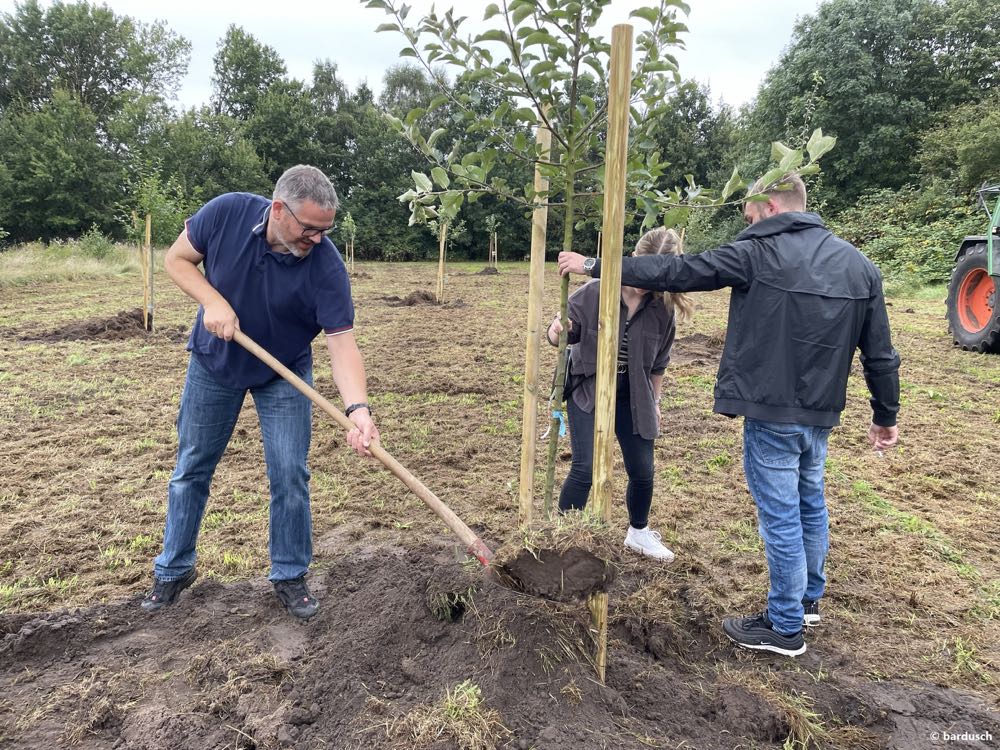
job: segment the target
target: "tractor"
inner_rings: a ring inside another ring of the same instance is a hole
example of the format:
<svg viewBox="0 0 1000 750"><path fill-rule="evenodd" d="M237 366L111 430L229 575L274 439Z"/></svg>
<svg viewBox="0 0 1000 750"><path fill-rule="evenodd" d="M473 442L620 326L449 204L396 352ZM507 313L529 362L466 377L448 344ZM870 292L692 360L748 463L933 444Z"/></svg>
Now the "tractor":
<svg viewBox="0 0 1000 750"><path fill-rule="evenodd" d="M968 236L964 239L956 255L946 301L948 326L956 345L965 350L994 353L1000 353L1000 303L997 292L1000 287L1000 184L984 185L977 192L979 204L987 214L988 222L984 235ZM996 198L991 213L990 202Z"/></svg>

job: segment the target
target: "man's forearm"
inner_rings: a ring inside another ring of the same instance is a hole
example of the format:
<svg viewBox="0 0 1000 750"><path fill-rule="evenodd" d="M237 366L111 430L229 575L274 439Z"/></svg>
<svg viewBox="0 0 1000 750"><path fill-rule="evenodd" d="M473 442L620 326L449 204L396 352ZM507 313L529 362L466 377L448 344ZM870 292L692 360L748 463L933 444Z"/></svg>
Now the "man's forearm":
<svg viewBox="0 0 1000 750"><path fill-rule="evenodd" d="M345 333L328 337L328 348L330 356L333 378L345 405L367 402L367 393L366 374L361 354L351 333Z"/></svg>

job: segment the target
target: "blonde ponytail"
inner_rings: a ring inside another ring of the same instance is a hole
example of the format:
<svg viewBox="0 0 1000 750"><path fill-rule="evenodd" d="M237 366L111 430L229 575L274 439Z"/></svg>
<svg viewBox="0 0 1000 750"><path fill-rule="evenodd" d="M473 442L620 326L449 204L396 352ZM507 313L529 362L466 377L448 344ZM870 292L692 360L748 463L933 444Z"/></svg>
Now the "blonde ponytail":
<svg viewBox="0 0 1000 750"><path fill-rule="evenodd" d="M644 234L637 242L635 248L635 256L667 254L681 255L683 252L682 239L675 230L658 227ZM682 322L690 320L693 314L694 306L693 301L688 294L664 292L663 297L664 304L669 308L673 309L678 320Z"/></svg>

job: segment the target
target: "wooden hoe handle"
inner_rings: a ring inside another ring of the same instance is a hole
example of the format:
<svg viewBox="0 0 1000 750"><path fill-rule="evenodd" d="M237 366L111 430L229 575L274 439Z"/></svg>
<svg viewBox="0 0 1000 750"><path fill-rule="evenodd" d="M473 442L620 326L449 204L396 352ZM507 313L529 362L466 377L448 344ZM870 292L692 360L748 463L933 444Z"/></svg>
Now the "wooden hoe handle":
<svg viewBox="0 0 1000 750"><path fill-rule="evenodd" d="M478 559L484 566L488 566L494 554L486 545L453 511L409 471L375 441L369 447L370 452L379 461L429 507L466 546L467 551ZM344 429L349 431L355 428L354 423L330 402L240 330L234 332L234 340L265 363L330 416Z"/></svg>

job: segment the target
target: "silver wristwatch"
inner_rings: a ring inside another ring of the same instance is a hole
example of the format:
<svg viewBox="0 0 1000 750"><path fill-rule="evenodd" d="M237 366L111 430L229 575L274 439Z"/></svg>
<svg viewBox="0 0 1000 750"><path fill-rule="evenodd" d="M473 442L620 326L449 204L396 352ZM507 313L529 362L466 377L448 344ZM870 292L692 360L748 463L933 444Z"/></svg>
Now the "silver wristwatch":
<svg viewBox="0 0 1000 750"><path fill-rule="evenodd" d="M586 257L583 262L583 271L588 275L592 275L593 269L596 267L597 259L593 257Z"/></svg>

